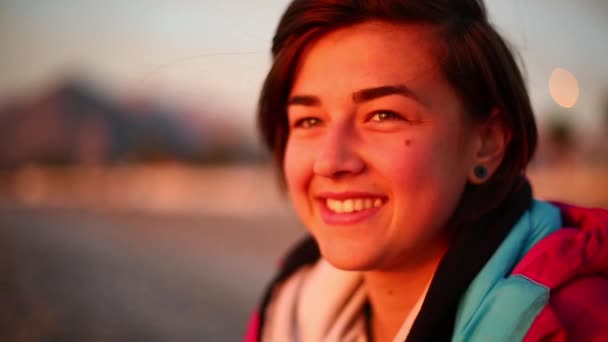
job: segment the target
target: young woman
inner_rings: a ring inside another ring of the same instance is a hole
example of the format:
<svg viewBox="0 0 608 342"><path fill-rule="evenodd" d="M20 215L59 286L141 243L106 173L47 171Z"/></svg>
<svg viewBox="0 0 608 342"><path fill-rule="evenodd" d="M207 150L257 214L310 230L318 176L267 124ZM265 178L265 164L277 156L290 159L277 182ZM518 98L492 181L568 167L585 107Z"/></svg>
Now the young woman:
<svg viewBox="0 0 608 342"><path fill-rule="evenodd" d="M266 294L258 313L252 318L246 339L270 341L500 341L561 339L584 340L608 339L608 214L602 210L590 210L534 200L523 172L536 147L537 133L529 98L520 72L507 45L488 22L483 3L473 0L294 0L280 21L273 43L274 62L261 92L259 121L264 140L272 151L295 210L312 235L292 250Z"/></svg>

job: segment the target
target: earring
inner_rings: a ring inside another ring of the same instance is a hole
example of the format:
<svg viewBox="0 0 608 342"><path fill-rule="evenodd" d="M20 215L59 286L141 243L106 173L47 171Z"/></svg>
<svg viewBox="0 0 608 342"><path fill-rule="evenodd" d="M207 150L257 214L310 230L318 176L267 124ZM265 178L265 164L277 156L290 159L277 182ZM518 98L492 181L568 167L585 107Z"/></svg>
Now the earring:
<svg viewBox="0 0 608 342"><path fill-rule="evenodd" d="M474 169L474 173L475 175L480 181L485 179L488 175L488 169L483 165L476 165Z"/></svg>

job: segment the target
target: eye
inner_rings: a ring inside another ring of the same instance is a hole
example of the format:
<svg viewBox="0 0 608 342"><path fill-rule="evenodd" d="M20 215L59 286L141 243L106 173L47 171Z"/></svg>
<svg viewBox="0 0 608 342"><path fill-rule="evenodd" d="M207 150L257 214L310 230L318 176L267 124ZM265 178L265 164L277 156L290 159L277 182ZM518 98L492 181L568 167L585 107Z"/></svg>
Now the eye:
<svg viewBox="0 0 608 342"><path fill-rule="evenodd" d="M403 117L391 111L381 110L383 111L377 111L373 113L369 119L370 121L379 122L393 120L405 120Z"/></svg>
<svg viewBox="0 0 608 342"><path fill-rule="evenodd" d="M294 124L293 127L297 128L301 128L308 129L321 124L321 120L317 118L313 117L308 117L297 120Z"/></svg>

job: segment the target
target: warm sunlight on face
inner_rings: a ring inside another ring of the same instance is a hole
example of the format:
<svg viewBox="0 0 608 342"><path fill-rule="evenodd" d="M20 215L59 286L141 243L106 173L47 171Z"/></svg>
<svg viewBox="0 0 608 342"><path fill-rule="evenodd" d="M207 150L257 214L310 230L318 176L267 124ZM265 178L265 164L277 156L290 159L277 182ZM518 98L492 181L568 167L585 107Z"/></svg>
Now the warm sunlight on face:
<svg viewBox="0 0 608 342"><path fill-rule="evenodd" d="M284 169L290 195L297 213L316 239L325 258L339 268L355 270L391 269L423 250L443 245L441 233L461 197L474 156L473 126L466 117L457 94L444 79L435 61L431 44L436 39L428 28L416 26L399 26L378 22L368 22L328 33L304 51L287 105L290 132L285 153Z"/></svg>

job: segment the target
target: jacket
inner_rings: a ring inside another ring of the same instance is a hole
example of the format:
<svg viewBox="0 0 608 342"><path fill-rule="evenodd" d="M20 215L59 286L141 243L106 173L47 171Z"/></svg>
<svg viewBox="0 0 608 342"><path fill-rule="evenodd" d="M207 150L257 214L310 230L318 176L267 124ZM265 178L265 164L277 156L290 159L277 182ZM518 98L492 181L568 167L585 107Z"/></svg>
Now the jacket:
<svg viewBox="0 0 608 342"><path fill-rule="evenodd" d="M447 339L454 341L564 341L568 340L585 341L608 341L608 211L601 209L587 209L564 204L543 202L534 200L506 231L505 235L473 278L468 281L464 293L457 292L457 303L453 319L447 321L452 327ZM293 271L278 277L267 293L261 310L252 316L245 337L245 341L258 341L264 326L264 310L277 294L272 291L293 275ZM309 242L299 247L299 264L293 265L293 257L283 269L295 269L318 262L318 250ZM419 333L426 322L416 322L407 340L427 340L428 335ZM423 309L434 305L425 302ZM426 319L418 317L417 321Z"/></svg>

